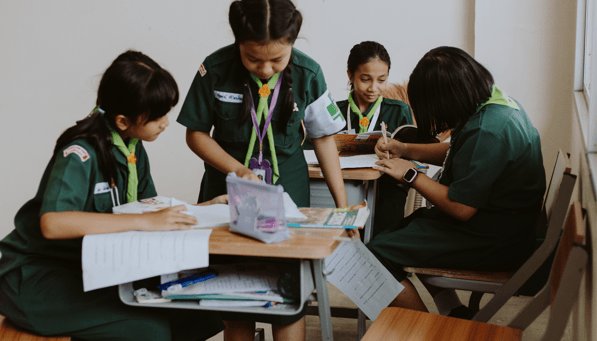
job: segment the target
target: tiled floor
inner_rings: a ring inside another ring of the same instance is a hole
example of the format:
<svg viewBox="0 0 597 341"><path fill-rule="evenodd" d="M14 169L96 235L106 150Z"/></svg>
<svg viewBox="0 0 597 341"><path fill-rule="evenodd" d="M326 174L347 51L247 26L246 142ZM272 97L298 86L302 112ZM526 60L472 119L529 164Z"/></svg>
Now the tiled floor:
<svg viewBox="0 0 597 341"><path fill-rule="evenodd" d="M357 323L356 319L332 318L334 340L343 341L357 341ZM514 297L488 322L499 325L507 325L510 321L522 308L531 298L527 297ZM544 332L549 314L549 307L523 333L523 341L532 341L539 340ZM331 306L342 307L356 307L356 305L336 288L329 283L330 302ZM307 332L306 341L320 341L321 337L319 323L319 318L315 316L306 316ZM421 294L424 302L432 314L438 312L433 302L431 297L422 286L418 280L415 278L411 280ZM265 324L258 324L259 327L265 328L266 334L266 341L272 341L271 329L269 325ZM568 341L572 340L571 331L569 327L561 341ZM469 292L459 292L462 302L468 302ZM207 341L223 341L223 333L220 334ZM491 295L486 295L480 305L490 299ZM367 326L370 326L371 321L367 321Z"/></svg>

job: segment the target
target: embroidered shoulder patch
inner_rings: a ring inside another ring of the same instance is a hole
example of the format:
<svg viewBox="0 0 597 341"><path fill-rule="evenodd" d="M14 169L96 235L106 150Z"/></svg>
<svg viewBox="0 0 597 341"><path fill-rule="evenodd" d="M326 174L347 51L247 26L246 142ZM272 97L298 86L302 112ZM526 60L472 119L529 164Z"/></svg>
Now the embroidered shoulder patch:
<svg viewBox="0 0 597 341"><path fill-rule="evenodd" d="M206 69L202 63L199 68L199 71L202 77L205 76L206 72L207 73Z"/></svg>
<svg viewBox="0 0 597 341"><path fill-rule="evenodd" d="M90 157L89 153L86 150L86 149L78 145L72 145L64 150L63 152L63 156L66 157L70 154L73 153L77 155L78 155L82 162L83 162L87 161Z"/></svg>

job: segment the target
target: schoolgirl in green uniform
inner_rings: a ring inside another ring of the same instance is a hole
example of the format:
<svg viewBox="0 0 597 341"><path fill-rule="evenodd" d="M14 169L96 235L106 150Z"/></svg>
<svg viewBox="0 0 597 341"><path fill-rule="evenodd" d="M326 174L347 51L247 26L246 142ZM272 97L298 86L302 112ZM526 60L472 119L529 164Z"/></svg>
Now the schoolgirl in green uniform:
<svg viewBox="0 0 597 341"><path fill-rule="evenodd" d="M235 38L235 43L220 49L206 58L199 68L188 93L177 121L187 127L187 144L205 163L205 171L202 181L199 201L207 200L226 192L225 176L232 171L241 177L260 182L259 176L269 183L282 185L299 207L309 207L309 179L307 166L301 146L302 136L302 124L312 139L323 173L337 206L347 206L346 196L333 135L344 127L345 121L328 91L320 66L310 58L292 47L302 26L302 16L290 0L242 0L232 2L229 12L229 22ZM275 339L304 339L304 319L300 313L297 321L272 321ZM254 329L254 322L243 324L239 322L233 326L227 323L226 341L247 330L246 338L250 338Z"/></svg>
<svg viewBox="0 0 597 341"><path fill-rule="evenodd" d="M122 304L118 297L117 286L83 292L81 261L82 236L92 234L139 230L145 231L186 229L197 222L195 218L182 213L184 206L170 208L157 212L138 215L112 215L112 206L154 196L156 192L150 172L148 158L141 141L154 141L169 124L166 114L178 102L179 94L175 80L153 60L140 52L128 51L119 56L104 73L98 91L97 106L89 116L68 129L58 138L53 155L44 173L36 196L21 208L15 217L15 229L0 242L0 313L22 328L41 335L67 335L79 340L204 340L220 332L224 326L218 314L195 311L139 309ZM221 202L226 198L218 198L214 201Z"/></svg>
<svg viewBox="0 0 597 341"><path fill-rule="evenodd" d="M345 113L347 122L346 130L350 133L361 133L381 130L381 122L385 123L390 133L400 126L413 124L411 109L406 103L394 99L384 98L382 94L386 88L391 64L390 56L384 46L376 42L370 41L365 41L356 45L351 49L347 63L347 73L351 90L348 99L337 103L342 113ZM397 226L404 216L404 209L408 192L402 187L398 186L399 182L390 176L384 174L378 181L378 189L373 230L373 237L384 229Z"/></svg>
<svg viewBox="0 0 597 341"><path fill-rule="evenodd" d="M404 220L398 228L385 230L370 242L367 246L398 280L405 285L405 289L392 301L391 305L421 310L426 310L417 292L407 278L401 266L432 267L495 271L506 271L518 268L532 252L535 228L539 215L545 187L545 177L539 135L520 104L496 87L489 71L462 50L452 47L439 47L428 52L419 62L412 73L408 85L408 96L421 134L435 135L446 130L453 130L450 143L420 144L404 143L394 140L377 143L376 152L381 158L388 150L392 158L379 161L376 168L404 183L409 184L426 198L434 207L419 209ZM453 290L443 290L428 286L440 313L465 318L472 318L472 311L461 304ZM413 163L407 160L415 160L443 166L438 182L425 175L417 172Z"/></svg>

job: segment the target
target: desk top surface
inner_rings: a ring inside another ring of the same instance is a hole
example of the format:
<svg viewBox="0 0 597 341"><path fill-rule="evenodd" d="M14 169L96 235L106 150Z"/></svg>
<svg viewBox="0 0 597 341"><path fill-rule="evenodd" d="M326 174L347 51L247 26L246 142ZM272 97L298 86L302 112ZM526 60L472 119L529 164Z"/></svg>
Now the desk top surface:
<svg viewBox="0 0 597 341"><path fill-rule="evenodd" d="M343 178L346 180L375 180L382 176L382 172L375 170L371 168L360 168L356 169L343 169L341 170ZM309 177L312 178L323 178L323 174L321 168L317 166L313 165L308 165Z"/></svg>
<svg viewBox="0 0 597 341"><path fill-rule="evenodd" d="M210 236L209 249L209 254L251 256L262 257L292 258L307 259L319 259L324 258L330 255L341 242L334 237L347 237L347 232L343 229L322 229L290 228L297 234L291 233L290 239L282 242L267 244L257 240L234 233L228 231L229 227L226 226L218 228L214 228Z"/></svg>

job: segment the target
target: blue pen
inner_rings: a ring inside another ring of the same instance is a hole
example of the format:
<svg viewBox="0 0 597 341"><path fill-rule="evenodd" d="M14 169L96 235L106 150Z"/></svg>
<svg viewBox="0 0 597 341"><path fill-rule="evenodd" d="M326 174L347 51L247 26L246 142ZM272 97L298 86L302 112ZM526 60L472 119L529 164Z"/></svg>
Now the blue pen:
<svg viewBox="0 0 597 341"><path fill-rule="evenodd" d="M167 290L171 286L179 283L182 287L186 287L194 284L206 281L217 276L217 272L213 270L209 270L198 274L189 276L173 281L162 284L158 286L158 289L162 291Z"/></svg>

